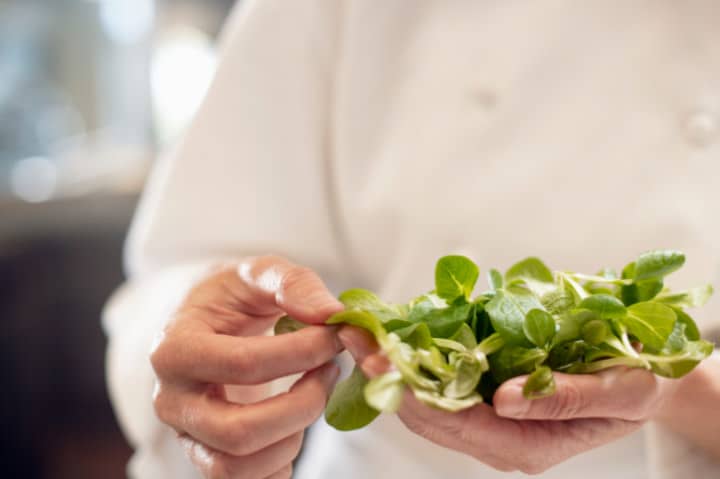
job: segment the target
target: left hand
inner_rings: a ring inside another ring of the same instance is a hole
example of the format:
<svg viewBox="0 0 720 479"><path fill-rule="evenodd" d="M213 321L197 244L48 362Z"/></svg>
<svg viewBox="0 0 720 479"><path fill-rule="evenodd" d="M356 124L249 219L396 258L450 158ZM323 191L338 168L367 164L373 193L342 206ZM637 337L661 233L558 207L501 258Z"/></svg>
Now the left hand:
<svg viewBox="0 0 720 479"><path fill-rule="evenodd" d="M613 368L596 374L574 375L555 373L556 393L548 398L526 400L521 391L527 376L513 378L500 386L493 398L494 407L484 404L455 413L451 413L432 408L417 401L408 389L397 415L411 431L439 445L467 454L496 469L503 471L519 471L529 474L538 474L576 455L618 439L635 431L645 422L655 417L670 400L679 382L660 378L648 371L639 369ZM388 360L378 352L377 344L366 331L346 325L338 334L367 376L373 377L383 373L390 367Z"/></svg>

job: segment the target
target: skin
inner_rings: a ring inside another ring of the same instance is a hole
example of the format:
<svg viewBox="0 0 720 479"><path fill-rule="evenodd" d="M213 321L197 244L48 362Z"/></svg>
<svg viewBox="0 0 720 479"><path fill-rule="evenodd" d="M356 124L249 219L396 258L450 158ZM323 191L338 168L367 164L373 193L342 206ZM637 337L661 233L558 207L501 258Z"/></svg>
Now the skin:
<svg viewBox="0 0 720 479"><path fill-rule="evenodd" d="M343 309L315 273L278 257L266 256L246 259L236 266L222 267L197 284L189 293L173 319L157 342L151 355L151 362L156 373L154 404L157 417L177 431L179 439L190 459L206 478L271 479L289 478L292 473L292 463L301 448L304 430L321 415L339 372L332 360L343 348L335 327L311 326L297 332L276 337L261 336L285 312L311 325L322 324L332 314ZM263 383L296 373L304 373L288 392L262 400ZM233 401L228 401L228 392L232 387Z"/></svg>
<svg viewBox="0 0 720 479"><path fill-rule="evenodd" d="M720 419L717 406L720 402L720 359L717 355L699 366L690 374L679 380L664 379L641 369L614 368L591 375L555 374L557 390L555 396L529 401L521 395L526 376L514 378L501 385L493 399L494 407L484 404L456 413L450 413L431 408L417 401L410 391L406 391L398 416L410 430L439 445L469 455L494 468L503 471L519 471L529 474L541 473L573 456L613 441L633 432L647 421L656 420L675 430L720 459L720 442L718 438ZM378 346L367 331L346 325L338 334L367 376L374 377L388 370L390 365L385 357L378 353Z"/></svg>
<svg viewBox="0 0 720 479"><path fill-rule="evenodd" d="M301 448L304 430L321 415L339 372L331 360L346 346L370 378L387 371L389 365L372 337L364 330L346 326L340 330L322 325L330 315L344 309L314 272L273 255L243 260L237 265L221 267L191 289L175 316L157 342L150 358L158 379L153 403L158 417L175 430L190 459L206 478L279 479L292 476L292 462ZM593 375L556 375L557 393L551 397L528 402L522 395L523 376L506 382L494 396L495 409L485 404L457 413L448 413L425 406L407 392L398 415L409 429L437 444L465 453L498 470L539 473L573 456L627 435L649 419L660 421L720 457L720 442L716 441L720 423L717 406L720 402L720 359L714 357L681 380L667 381L643 370L613 369ZM277 337L260 336L284 313L315 326ZM297 373L305 373L289 392L265 399L267 381Z"/></svg>

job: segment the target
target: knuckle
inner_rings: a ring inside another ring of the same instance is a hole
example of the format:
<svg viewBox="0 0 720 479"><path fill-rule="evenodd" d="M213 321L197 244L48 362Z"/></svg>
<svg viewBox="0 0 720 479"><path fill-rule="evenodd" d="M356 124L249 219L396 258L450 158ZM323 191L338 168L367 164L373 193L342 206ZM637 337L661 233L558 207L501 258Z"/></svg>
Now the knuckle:
<svg viewBox="0 0 720 479"><path fill-rule="evenodd" d="M291 443L292 457L294 458L298 456L302 448L303 443L304 439L304 432L302 431L292 436Z"/></svg>
<svg viewBox="0 0 720 479"><path fill-rule="evenodd" d="M208 479L230 479L234 477L231 470L229 458L220 454L213 452L211 457L207 475Z"/></svg>
<svg viewBox="0 0 720 479"><path fill-rule="evenodd" d="M253 256L244 258L237 266L237 273L242 281L249 285L252 284L257 283L258 280L267 270L275 265L286 263L287 261L283 258L277 255L267 254L268 255Z"/></svg>
<svg viewBox="0 0 720 479"><path fill-rule="evenodd" d="M293 471L293 466L292 464L288 464L276 472L271 475L268 479L287 479L291 478Z"/></svg>
<svg viewBox="0 0 720 479"><path fill-rule="evenodd" d="M232 355L230 355L229 360L228 369L245 376L252 376L257 370L256 368L258 363L255 351L246 340L240 340L234 350Z"/></svg>
<svg viewBox="0 0 720 479"><path fill-rule="evenodd" d="M330 332L324 329L311 327L305 330L301 331L292 339L295 353L295 358L298 363L304 365L306 369L311 369L323 364L335 355L335 348L334 344L330 338Z"/></svg>
<svg viewBox="0 0 720 479"><path fill-rule="evenodd" d="M156 337L150 350L149 359L153 369L158 376L162 376L172 369L172 356L168 351L169 348L168 343L168 339L165 333L162 333Z"/></svg>
<svg viewBox="0 0 720 479"><path fill-rule="evenodd" d="M320 391L321 385L313 386L313 390L307 392L304 396L304 398L301 402L302 406L299 410L300 418L304 424L310 425L312 423L321 415L324 409L326 401L324 391Z"/></svg>
<svg viewBox="0 0 720 479"><path fill-rule="evenodd" d="M174 408L173 404L174 402L162 383L158 381L155 385L153 393L153 400L152 402L155 414L161 422L169 424L174 416L173 412Z"/></svg>
<svg viewBox="0 0 720 479"><path fill-rule="evenodd" d="M659 406L661 401L661 396L659 393L659 383L656 377L643 370L639 370L633 375L632 380L639 391L643 392L639 395L628 395L629 403L626 407L626 411L625 418L633 421L643 421L652 415Z"/></svg>
<svg viewBox="0 0 720 479"><path fill-rule="evenodd" d="M316 276L313 270L307 267L294 265L285 271L280 280L280 286L277 292L279 304L282 300L284 293L291 290L301 290L306 287L309 283L314 283Z"/></svg>
<svg viewBox="0 0 720 479"><path fill-rule="evenodd" d="M280 471L279 476L280 479L289 479L292 477L293 471L293 464L289 464L286 466Z"/></svg>
<svg viewBox="0 0 720 479"><path fill-rule="evenodd" d="M260 449L256 443L252 428L244 418L238 418L229 422L227 426L223 428L219 435L219 441L225 445L225 449L234 456L246 456L255 452Z"/></svg>
<svg viewBox="0 0 720 479"><path fill-rule="evenodd" d="M491 467L501 472L514 472L518 470L518 468L514 467L503 461L495 460L490 461L486 460L484 461Z"/></svg>
<svg viewBox="0 0 720 479"><path fill-rule="evenodd" d="M574 382L568 382L559 394L554 395L547 403L547 416L551 419L559 419L576 417L585 406L585 399L583 394L579 387Z"/></svg>
<svg viewBox="0 0 720 479"><path fill-rule="evenodd" d="M410 414L405 414L400 418L409 430L422 437L424 437L432 441L437 438L440 434L438 430L431 426L426 422L415 416Z"/></svg>

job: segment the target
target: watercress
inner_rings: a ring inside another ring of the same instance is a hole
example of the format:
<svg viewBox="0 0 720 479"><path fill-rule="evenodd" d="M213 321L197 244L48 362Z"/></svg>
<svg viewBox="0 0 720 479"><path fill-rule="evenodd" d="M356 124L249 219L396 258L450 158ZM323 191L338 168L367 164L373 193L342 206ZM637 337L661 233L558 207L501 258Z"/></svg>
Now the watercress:
<svg viewBox="0 0 720 479"><path fill-rule="evenodd" d="M357 366L348 378L338 384L328 403L325 416L328 423L341 431L361 428L373 421L380 412L394 413L401 403L404 390L408 387L417 399L433 407L449 411L458 411L490 399L501 382L520 375L529 374L522 393L531 399L552 395L555 390L553 371L569 373L591 373L615 366L644 368L664 377L677 378L686 374L712 353L713 345L701 339L697 326L685 309L702 306L714 292L710 284L673 293L665 285L665 277L684 265L685 254L672 250L657 250L644 253L623 268L620 276L609 268L592 275L565 271L552 271L538 258L530 257L511 266L504 275L495 269L490 269L487 278L490 289L473 298L472 294L479 276L479 268L469 258L455 255L439 258L435 271L435 289L404 304L387 304L370 291L352 288L338 296L347 309L330 317L327 324L348 324L363 328L371 332L393 367L389 372L368 381ZM276 334L291 333L305 325L285 316L276 323Z"/></svg>

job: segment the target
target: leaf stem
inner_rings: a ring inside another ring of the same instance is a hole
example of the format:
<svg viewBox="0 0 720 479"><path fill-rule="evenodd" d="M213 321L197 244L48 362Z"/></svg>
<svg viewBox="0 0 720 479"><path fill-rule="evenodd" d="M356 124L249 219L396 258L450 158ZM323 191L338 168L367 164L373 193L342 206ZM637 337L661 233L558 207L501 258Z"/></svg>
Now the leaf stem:
<svg viewBox="0 0 720 479"><path fill-rule="evenodd" d="M644 359L637 357L617 357L588 363L577 363L566 370L570 373L593 373L605 369L618 366L625 366L639 368L650 369L650 364Z"/></svg>

